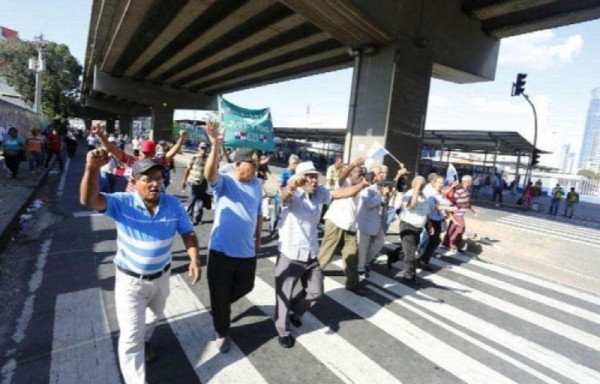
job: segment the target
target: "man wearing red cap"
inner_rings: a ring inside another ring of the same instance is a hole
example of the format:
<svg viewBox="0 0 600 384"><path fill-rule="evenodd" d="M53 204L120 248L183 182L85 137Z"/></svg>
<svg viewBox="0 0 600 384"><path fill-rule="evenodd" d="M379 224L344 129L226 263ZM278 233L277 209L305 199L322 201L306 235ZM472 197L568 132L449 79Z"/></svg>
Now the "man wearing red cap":
<svg viewBox="0 0 600 384"><path fill-rule="evenodd" d="M149 139L142 142L140 146L140 155L138 156L131 155L123 151L116 146L110 146L107 138L100 128L99 126L95 126L97 135L101 142L103 147L108 148L113 155L123 164L130 169L136 161L146 158L154 158L156 154L156 143L152 140ZM187 137L187 133L183 130L181 130L178 140L175 144L161 159L156 162L166 167L180 150ZM125 192L131 192L135 191L135 187L130 179Z"/></svg>

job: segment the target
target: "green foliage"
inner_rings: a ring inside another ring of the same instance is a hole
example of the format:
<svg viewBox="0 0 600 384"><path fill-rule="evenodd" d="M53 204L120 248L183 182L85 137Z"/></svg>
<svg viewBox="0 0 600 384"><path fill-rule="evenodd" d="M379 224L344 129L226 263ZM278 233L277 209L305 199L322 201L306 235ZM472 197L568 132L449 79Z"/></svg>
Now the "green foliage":
<svg viewBox="0 0 600 384"><path fill-rule="evenodd" d="M47 41L44 50L44 58L46 62L46 69L42 74L42 113L47 116L54 117L58 115L64 117L72 116L76 107L82 71L82 67L72 55L66 45ZM16 39L0 40L0 76L4 77L8 84L16 89L24 98L26 102L33 104L35 95L35 73L28 68L29 58L37 56L36 42Z"/></svg>
<svg viewBox="0 0 600 384"><path fill-rule="evenodd" d="M600 179L600 173L597 173L591 170L586 170L588 169L584 170L580 170L577 174L588 178L588 179L593 180Z"/></svg>

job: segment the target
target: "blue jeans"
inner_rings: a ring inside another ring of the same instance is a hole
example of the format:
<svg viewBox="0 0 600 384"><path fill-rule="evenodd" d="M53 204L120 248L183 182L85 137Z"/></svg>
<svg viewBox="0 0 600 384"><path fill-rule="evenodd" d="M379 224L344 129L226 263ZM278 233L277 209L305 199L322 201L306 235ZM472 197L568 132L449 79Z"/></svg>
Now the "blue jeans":
<svg viewBox="0 0 600 384"><path fill-rule="evenodd" d="M45 155L43 152L30 152L31 155L28 160L29 164L30 171L35 171L33 170L41 169L43 166Z"/></svg>
<svg viewBox="0 0 600 384"><path fill-rule="evenodd" d="M560 203L560 199L552 199L551 202L550 210L550 214L555 215L557 215Z"/></svg>

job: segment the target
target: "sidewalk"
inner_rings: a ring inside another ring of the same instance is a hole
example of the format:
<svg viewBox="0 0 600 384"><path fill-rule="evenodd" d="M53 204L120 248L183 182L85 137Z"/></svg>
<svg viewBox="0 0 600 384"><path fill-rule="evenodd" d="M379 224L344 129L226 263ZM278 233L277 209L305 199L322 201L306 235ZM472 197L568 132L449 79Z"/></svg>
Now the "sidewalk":
<svg viewBox="0 0 600 384"><path fill-rule="evenodd" d="M13 179L10 175L8 170L4 168L4 158L0 155L0 242L4 241L6 237L14 226L19 223L19 217L27 208L31 203L41 185L46 178L48 171L43 169L41 173L32 173L29 169L29 165L27 161L21 162L19 172L17 179Z"/></svg>

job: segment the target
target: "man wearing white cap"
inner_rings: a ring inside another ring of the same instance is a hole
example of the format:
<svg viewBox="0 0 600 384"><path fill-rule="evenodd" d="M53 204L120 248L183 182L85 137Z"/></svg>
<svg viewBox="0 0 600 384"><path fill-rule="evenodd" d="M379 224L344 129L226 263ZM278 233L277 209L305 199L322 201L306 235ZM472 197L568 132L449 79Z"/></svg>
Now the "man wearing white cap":
<svg viewBox="0 0 600 384"><path fill-rule="evenodd" d="M280 254L278 258L275 270L276 299L275 324L279 337L279 342L282 347L289 348L294 345L294 339L289 332L289 323L301 327L301 316L314 304L316 300L323 292L323 279L317 258L319 251L317 226L319 222L322 205L332 200L354 196L361 191L363 185L359 184L331 191L318 183L318 172L311 161L299 163L296 168L295 175L289 181L286 187L282 189L282 202L281 223L279 229L279 238L278 247ZM300 280L302 284L302 290L292 297L293 289Z"/></svg>

